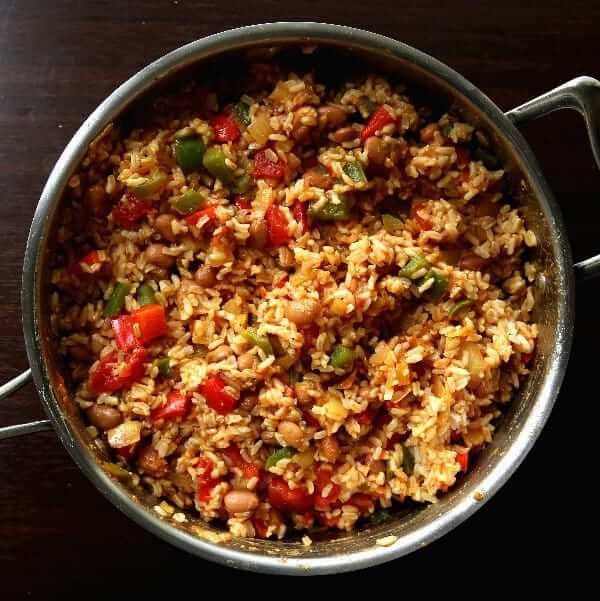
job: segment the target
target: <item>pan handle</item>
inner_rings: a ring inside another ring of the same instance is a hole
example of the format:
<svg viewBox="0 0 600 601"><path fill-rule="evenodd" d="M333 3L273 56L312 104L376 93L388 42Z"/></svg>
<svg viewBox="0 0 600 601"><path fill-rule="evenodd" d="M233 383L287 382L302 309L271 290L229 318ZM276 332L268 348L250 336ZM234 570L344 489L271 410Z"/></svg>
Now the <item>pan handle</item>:
<svg viewBox="0 0 600 601"><path fill-rule="evenodd" d="M523 122L540 117L560 109L573 109L580 113L584 119L590 141L592 152L599 169L600 167L600 81L584 75L571 80L507 112L506 116L517 125ZM583 279L590 279L600 276L600 254L574 264L574 269L577 276Z"/></svg>
<svg viewBox="0 0 600 601"><path fill-rule="evenodd" d="M40 431L51 430L51 425L49 420L40 420L32 422L4 427L0 427L0 440ZM31 377L31 370L28 369L0 387L0 401L20 388L30 381Z"/></svg>

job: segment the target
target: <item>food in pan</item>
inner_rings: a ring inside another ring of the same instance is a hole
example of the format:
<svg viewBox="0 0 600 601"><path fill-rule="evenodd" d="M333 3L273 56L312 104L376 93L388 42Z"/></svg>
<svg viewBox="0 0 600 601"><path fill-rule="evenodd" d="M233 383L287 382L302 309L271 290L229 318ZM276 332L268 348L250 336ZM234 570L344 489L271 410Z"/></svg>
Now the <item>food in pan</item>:
<svg viewBox="0 0 600 601"><path fill-rule="evenodd" d="M66 192L51 280L53 327L76 400L89 423L88 433L113 456L107 471L146 489L156 497L156 512L183 522L196 513L208 520L221 520L233 536L280 538L292 530L351 529L361 520L382 521L405 502L432 503L468 471L470 458L493 438L495 422L527 374L538 329L531 319L536 268L529 251L537 242L512 198L503 166L484 134L452 112L439 113L413 100L403 87L371 74L337 86L323 83L310 72L292 73L275 63L255 63L244 85L222 93L197 80L153 102L134 126L109 128L93 144Z"/></svg>

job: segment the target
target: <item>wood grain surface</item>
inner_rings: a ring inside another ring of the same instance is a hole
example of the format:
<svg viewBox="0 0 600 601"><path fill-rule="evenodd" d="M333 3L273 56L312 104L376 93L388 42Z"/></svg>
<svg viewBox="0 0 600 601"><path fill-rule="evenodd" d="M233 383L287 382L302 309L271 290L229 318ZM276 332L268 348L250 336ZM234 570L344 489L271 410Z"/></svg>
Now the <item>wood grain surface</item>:
<svg viewBox="0 0 600 601"><path fill-rule="evenodd" d="M122 81L158 56L189 41L243 24L282 20L313 20L351 25L384 34L424 50L458 70L506 110L574 76L584 74L600 77L600 3L589 1L503 2L356 0L232 1L66 1L0 0L0 383L8 380L27 367L21 329L19 300L22 259L29 225L43 185L55 160L84 118ZM237 590L257 591L257 581L268 590L264 577L221 568L192 557L152 537L111 506L80 473L52 432L0 442L0 598L137 598L149 592L202 595L209 575ZM451 591L464 590L464 576L493 569L512 579L528 573L532 559L543 562L545 579L565 571L558 548L575 554L588 517L576 508L590 500L572 492L596 480L593 450L597 397L595 393L598 281L578 285L576 336L570 366L558 403L537 445L509 484L475 516L448 536L405 559L361 573L336 578L341 583L373 575L386 589L419 573L429 585L450 577ZM523 128L562 207L576 260L600 251L600 175L595 167L580 117L562 112ZM7 425L43 416L34 388L29 385L0 405L0 424ZM301 583L314 589L315 580Z"/></svg>

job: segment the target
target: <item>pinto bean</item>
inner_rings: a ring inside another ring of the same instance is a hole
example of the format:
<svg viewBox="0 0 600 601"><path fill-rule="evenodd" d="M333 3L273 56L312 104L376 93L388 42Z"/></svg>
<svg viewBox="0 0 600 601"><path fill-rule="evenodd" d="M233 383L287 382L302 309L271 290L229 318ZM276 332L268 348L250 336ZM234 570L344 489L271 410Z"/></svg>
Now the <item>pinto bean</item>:
<svg viewBox="0 0 600 601"><path fill-rule="evenodd" d="M286 317L297 325L303 326L312 323L318 314L319 308L319 303L312 299L305 299L301 301L289 301L286 308Z"/></svg>
<svg viewBox="0 0 600 601"><path fill-rule="evenodd" d="M324 189L328 189L332 187L334 182L333 179L323 167L316 167L307 170L304 174L303 178L306 186L316 187Z"/></svg>
<svg viewBox="0 0 600 601"><path fill-rule="evenodd" d="M326 105L318 108L319 124L322 129L335 129L340 127L347 120L347 114L341 107L334 105Z"/></svg>
<svg viewBox="0 0 600 601"><path fill-rule="evenodd" d="M167 255L162 252L167 248L165 245L156 243L148 246L145 252L145 257L148 262L161 268L168 269L175 263L175 257Z"/></svg>
<svg viewBox="0 0 600 601"><path fill-rule="evenodd" d="M351 126L347 126L339 129L334 132L331 136L334 141L338 143L346 142L357 138L357 133L355 129Z"/></svg>
<svg viewBox="0 0 600 601"><path fill-rule="evenodd" d="M289 421L282 421L278 426L278 432L283 438L287 445L297 448L299 447L301 443L303 438L303 434L302 430L296 423Z"/></svg>
<svg viewBox="0 0 600 601"><path fill-rule="evenodd" d="M380 138L373 136L367 139L365 143L365 150L369 159L369 162L377 166L383 166L386 159L385 144Z"/></svg>
<svg viewBox="0 0 600 601"><path fill-rule="evenodd" d="M231 348L227 345L221 345L206 355L206 360L210 363L216 363L224 360L228 358L233 352Z"/></svg>
<svg viewBox="0 0 600 601"><path fill-rule="evenodd" d="M197 269L194 275L195 281L201 286L205 288L209 288L214 286L216 282L216 277L213 269L210 266L204 265Z"/></svg>
<svg viewBox="0 0 600 601"><path fill-rule="evenodd" d="M154 228L161 236L161 237L170 242L175 241L175 236L172 230L172 223L174 218L171 214L164 213L157 217L154 223Z"/></svg>
<svg viewBox="0 0 600 601"><path fill-rule="evenodd" d="M268 231L267 226L265 222L261 220L262 221L254 221L250 224L249 229L249 245L254 248L259 249L265 248L268 242Z"/></svg>
<svg viewBox="0 0 600 601"><path fill-rule="evenodd" d="M138 453L137 462L138 466L146 473L154 477L160 477L166 473L166 461L162 458L161 458L156 450L150 446L144 448Z"/></svg>
<svg viewBox="0 0 600 601"><path fill-rule="evenodd" d="M223 500L225 508L229 514L237 514L250 512L257 508L259 501L258 496L253 492L245 490L233 490L226 494Z"/></svg>
<svg viewBox="0 0 600 601"><path fill-rule="evenodd" d="M107 405L95 404L86 410L86 414L91 424L104 431L111 429L119 425L123 421L123 417L121 413L117 408Z"/></svg>
<svg viewBox="0 0 600 601"><path fill-rule="evenodd" d="M322 440L320 447L320 453L327 461L331 463L335 463L338 458L340 453L340 449L339 444L335 436L331 435Z"/></svg>

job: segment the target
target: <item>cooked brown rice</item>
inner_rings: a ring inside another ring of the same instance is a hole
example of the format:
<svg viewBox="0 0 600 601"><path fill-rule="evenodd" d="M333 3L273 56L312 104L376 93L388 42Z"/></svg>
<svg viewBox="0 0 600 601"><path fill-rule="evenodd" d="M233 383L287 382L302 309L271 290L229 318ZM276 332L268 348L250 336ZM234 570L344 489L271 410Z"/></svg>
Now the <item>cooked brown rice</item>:
<svg viewBox="0 0 600 601"><path fill-rule="evenodd" d="M495 420L527 374L538 328L531 321L535 264L525 261L536 240L509 194L504 173L484 134L452 114L434 115L427 107L415 106L401 88L373 75L335 89L316 82L311 74L285 73L275 65L255 64L247 88L226 99L196 84L156 102L141 127L126 131L112 126L91 147L79 171L69 182L52 279L53 325L79 407L88 415L90 436L114 454L109 473L134 479L156 497L156 512L180 522L196 510L207 520L223 519L234 536L283 537L289 528L304 530L318 526L350 530L360 518L385 519L385 510L408 500L432 503L468 469L468 458L493 438ZM166 335L149 335L140 312L142 283L157 316L166 318ZM117 343L115 331L129 326L132 341ZM140 348L138 374L132 377L135 348ZM191 166L197 152L204 153L203 166ZM188 142L188 158L176 150Z"/></svg>

